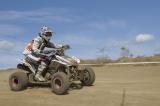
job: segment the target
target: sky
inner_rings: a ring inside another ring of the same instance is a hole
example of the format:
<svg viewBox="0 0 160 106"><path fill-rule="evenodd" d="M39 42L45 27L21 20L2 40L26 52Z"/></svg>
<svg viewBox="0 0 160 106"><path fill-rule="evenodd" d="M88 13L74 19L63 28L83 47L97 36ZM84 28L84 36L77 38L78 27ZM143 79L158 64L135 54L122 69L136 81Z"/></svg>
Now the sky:
<svg viewBox="0 0 160 106"><path fill-rule="evenodd" d="M14 67L24 58L22 53L26 44L37 36L40 31L40 28L45 25L51 27L55 33L52 38L51 41L57 44L69 44L72 48L66 52L67 55L74 56L84 59L94 59L100 57L104 55L112 59L118 59L121 55L121 47L125 47L135 56L149 56L160 53L160 11L160 0L95 0L1 0L0 7L0 68L9 68ZM104 53L100 52L104 47L105 49Z"/></svg>

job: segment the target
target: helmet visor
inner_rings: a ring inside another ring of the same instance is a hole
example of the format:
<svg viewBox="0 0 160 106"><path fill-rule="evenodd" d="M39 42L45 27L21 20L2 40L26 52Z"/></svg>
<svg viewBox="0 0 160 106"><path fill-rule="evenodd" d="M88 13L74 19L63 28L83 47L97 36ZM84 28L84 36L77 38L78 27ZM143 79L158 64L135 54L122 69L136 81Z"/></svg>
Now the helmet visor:
<svg viewBox="0 0 160 106"><path fill-rule="evenodd" d="M52 32L46 32L45 36L50 37L52 36Z"/></svg>

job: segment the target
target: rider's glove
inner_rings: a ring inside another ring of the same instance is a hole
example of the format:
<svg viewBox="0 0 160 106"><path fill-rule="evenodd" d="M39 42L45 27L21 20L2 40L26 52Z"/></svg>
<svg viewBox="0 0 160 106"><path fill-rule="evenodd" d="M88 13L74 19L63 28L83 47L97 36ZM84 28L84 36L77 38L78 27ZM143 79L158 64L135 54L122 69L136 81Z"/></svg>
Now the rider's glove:
<svg viewBox="0 0 160 106"><path fill-rule="evenodd" d="M62 48L66 49L70 49L70 46L68 45L63 45Z"/></svg>

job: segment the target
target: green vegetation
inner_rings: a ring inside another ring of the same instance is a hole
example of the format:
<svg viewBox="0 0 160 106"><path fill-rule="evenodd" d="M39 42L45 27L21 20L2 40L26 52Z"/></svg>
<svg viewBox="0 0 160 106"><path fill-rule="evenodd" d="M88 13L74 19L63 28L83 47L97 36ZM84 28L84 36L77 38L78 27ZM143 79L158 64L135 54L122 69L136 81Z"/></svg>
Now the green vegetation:
<svg viewBox="0 0 160 106"><path fill-rule="evenodd" d="M83 64L103 64L108 63L123 62L156 62L160 61L160 55L158 54L159 55L149 56L145 56L131 57L122 57L116 60L113 60L108 58L104 58L90 59L85 59L87 60L82 59L81 62Z"/></svg>

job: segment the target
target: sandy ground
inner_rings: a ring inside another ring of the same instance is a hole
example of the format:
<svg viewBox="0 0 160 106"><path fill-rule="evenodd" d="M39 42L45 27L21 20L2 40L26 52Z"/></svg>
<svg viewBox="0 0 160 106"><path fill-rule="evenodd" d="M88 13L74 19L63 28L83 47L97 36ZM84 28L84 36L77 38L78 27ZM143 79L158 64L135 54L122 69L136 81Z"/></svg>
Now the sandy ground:
<svg viewBox="0 0 160 106"><path fill-rule="evenodd" d="M106 66L102 67L94 67L94 68L96 75L96 80L94 84L94 86L88 87L86 87L70 88L68 94L59 96L52 93L49 87L47 86L40 86L30 87L26 90L20 92L16 92L10 91L8 83L8 76L14 71L6 71L0 72L0 106L160 106L160 66L113 66L115 67L109 66Z"/></svg>

